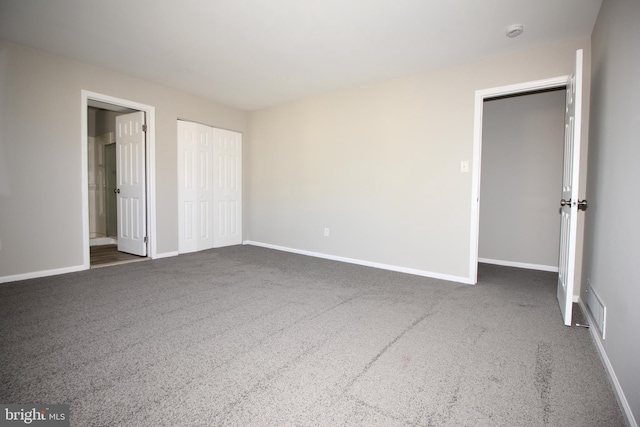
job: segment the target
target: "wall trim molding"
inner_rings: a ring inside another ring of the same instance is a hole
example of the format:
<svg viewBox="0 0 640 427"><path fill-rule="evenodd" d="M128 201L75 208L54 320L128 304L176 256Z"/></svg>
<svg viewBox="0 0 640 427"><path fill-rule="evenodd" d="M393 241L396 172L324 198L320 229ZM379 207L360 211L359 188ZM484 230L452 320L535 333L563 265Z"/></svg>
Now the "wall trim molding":
<svg viewBox="0 0 640 427"><path fill-rule="evenodd" d="M76 272L88 270L84 265L79 265L77 266L69 267L39 271L7 276L0 276L0 284L11 282L51 276ZM180 254L176 251L172 252L156 253L152 259L168 258L169 257L177 256Z"/></svg>
<svg viewBox="0 0 640 427"><path fill-rule="evenodd" d="M117 244L117 239L110 237L102 237L98 238L90 238L90 246L97 246L106 245Z"/></svg>
<svg viewBox="0 0 640 427"><path fill-rule="evenodd" d="M630 427L638 427L638 424L634 417L627 399L624 393L607 354L602 341L598 333L598 329L594 327L590 327L589 330L605 369L613 387L616 396ZM594 325L595 321L586 306L582 298L579 298L579 305L589 325Z"/></svg>
<svg viewBox="0 0 640 427"><path fill-rule="evenodd" d="M7 276L0 277L0 283L5 283L25 280L45 277L76 272L86 270L85 265L78 265L76 266L46 270L39 271Z"/></svg>
<svg viewBox="0 0 640 427"><path fill-rule="evenodd" d="M557 266L544 265L527 263L499 260L483 258L478 258L478 262L496 265L521 268L535 270L553 272L557 272L559 271Z"/></svg>
<svg viewBox="0 0 640 427"><path fill-rule="evenodd" d="M319 258L354 264L414 275L448 281L473 285L467 277L454 276L410 268L385 264L363 260L304 250L265 243L248 240L244 240L242 245L250 245L287 252Z"/></svg>
<svg viewBox="0 0 640 427"><path fill-rule="evenodd" d="M156 259L167 258L176 256L180 255L178 251L172 251L170 252L156 253L154 257L151 258Z"/></svg>

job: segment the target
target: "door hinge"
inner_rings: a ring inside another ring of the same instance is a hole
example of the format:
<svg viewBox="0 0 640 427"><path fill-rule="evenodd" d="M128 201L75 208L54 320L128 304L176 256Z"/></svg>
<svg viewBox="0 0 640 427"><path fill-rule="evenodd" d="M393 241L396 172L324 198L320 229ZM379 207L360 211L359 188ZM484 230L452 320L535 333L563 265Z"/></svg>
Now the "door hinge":
<svg viewBox="0 0 640 427"><path fill-rule="evenodd" d="M146 133L147 131L147 125L145 124L143 125L142 126L142 131Z"/></svg>
<svg viewBox="0 0 640 427"><path fill-rule="evenodd" d="M147 236L145 236L144 238L144 242L146 245L147 241Z"/></svg>

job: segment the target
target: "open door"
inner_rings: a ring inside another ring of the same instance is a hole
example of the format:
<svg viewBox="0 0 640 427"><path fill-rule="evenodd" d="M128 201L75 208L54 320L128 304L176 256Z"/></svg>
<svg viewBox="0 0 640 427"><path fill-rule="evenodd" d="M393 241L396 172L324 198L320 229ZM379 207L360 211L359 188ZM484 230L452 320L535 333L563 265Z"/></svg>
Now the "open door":
<svg viewBox="0 0 640 427"><path fill-rule="evenodd" d="M118 247L119 251L141 256L147 256L146 231L146 196L145 191L146 187L145 178L145 112L140 112L116 116L116 153L117 207Z"/></svg>
<svg viewBox="0 0 640 427"><path fill-rule="evenodd" d="M572 321L572 314L573 292L575 277L576 242L577 232L577 217L578 209L585 207L578 199L581 129L582 91L583 51L579 49L576 53L576 62L574 72L567 87L565 121L563 176L561 208L561 219L559 265L557 296L565 326L570 326Z"/></svg>

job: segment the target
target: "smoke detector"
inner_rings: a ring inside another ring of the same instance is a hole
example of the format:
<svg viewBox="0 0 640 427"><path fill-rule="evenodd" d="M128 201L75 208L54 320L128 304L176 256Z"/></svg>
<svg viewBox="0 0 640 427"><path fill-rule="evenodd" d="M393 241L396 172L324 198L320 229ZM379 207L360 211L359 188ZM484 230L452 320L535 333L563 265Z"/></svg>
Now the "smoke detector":
<svg viewBox="0 0 640 427"><path fill-rule="evenodd" d="M506 36L509 38L514 38L522 34L524 30L524 29L523 25L512 25L506 28Z"/></svg>

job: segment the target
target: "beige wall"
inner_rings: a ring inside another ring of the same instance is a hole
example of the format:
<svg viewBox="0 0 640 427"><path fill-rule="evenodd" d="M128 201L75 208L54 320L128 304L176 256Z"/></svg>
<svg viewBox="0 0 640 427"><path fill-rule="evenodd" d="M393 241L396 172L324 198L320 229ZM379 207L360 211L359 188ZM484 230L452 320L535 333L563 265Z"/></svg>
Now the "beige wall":
<svg viewBox="0 0 640 427"><path fill-rule="evenodd" d="M472 159L474 114L474 96L476 90L566 75L572 71L576 49L584 48L588 61L589 39L570 41L414 76L353 89L253 112L250 116L249 174L247 187L250 203L247 219L248 240L266 244L406 268L458 278L469 278L472 173L460 173L460 161ZM330 227L330 237L323 237L323 227Z"/></svg>
<svg viewBox="0 0 640 427"><path fill-rule="evenodd" d="M12 43L0 44L0 67L2 122L0 145L0 231L0 277L73 267L82 264L82 191L80 181L80 93L83 89L156 107L156 150L157 250L159 254L177 251L176 118L180 117L246 133L244 137L245 185L245 240L422 271L462 279L469 277L469 243L472 173L460 173L460 161L472 159L474 90L569 74L576 48L585 48L588 57L589 39L581 39L322 96L248 114L135 78ZM330 227L331 237L322 237L323 227Z"/></svg>
<svg viewBox="0 0 640 427"><path fill-rule="evenodd" d="M30 273L70 268L83 265L83 232L81 172L81 89L156 107L156 178L157 250L159 254L176 252L178 248L177 209L176 119L180 117L246 133L248 116L245 112L217 104L149 82L52 54L3 41L0 45L0 223L0 277L17 276Z"/></svg>

